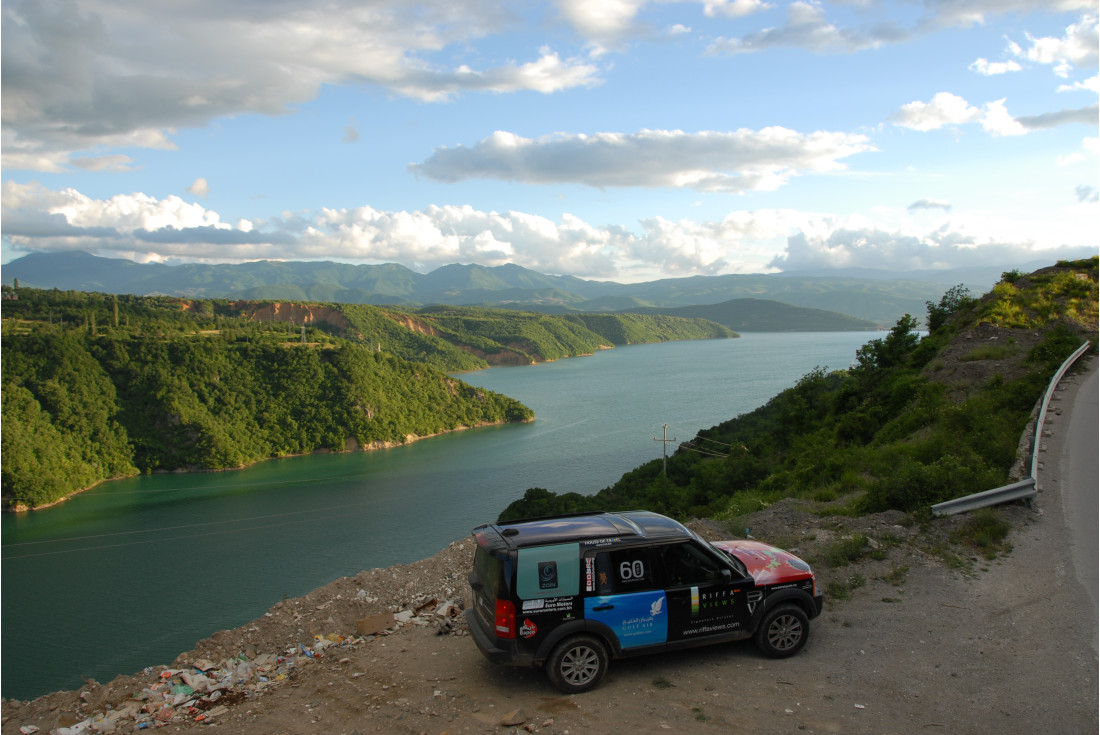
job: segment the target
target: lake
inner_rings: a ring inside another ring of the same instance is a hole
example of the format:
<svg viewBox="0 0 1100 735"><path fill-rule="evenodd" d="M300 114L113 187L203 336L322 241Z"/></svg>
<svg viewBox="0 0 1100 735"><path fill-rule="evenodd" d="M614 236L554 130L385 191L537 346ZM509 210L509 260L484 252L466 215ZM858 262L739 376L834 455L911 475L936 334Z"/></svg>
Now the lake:
<svg viewBox="0 0 1100 735"><path fill-rule="evenodd" d="M860 346L884 333L745 334L739 339L624 346L590 356L525 367L496 368L459 375L463 380L516 398L536 411L533 423L468 430L372 453L315 455L267 461L235 472L150 475L106 483L51 509L2 516L2 695L22 699L81 686L87 677L102 682L170 661L201 639L262 616L271 605L362 570L426 558L495 516L529 487L590 494L616 482L624 472L661 455L663 425L668 424L668 438L685 441L699 431L760 406L814 368L846 369Z"/></svg>

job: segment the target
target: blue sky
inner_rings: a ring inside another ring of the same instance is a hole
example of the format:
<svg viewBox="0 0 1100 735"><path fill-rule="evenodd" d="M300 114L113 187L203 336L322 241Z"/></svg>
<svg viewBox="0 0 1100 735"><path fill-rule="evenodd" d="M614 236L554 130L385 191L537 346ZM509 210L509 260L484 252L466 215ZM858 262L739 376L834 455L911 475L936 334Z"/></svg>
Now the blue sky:
<svg viewBox="0 0 1100 735"><path fill-rule="evenodd" d="M30 252L76 250L146 262L236 262L261 259L397 262L424 272L448 263L517 264L543 272L626 282L702 274L771 272L860 266L904 270L1020 263L1096 254L1098 238L1098 9L1095 0L917 0L897 2L563 0L521 4L483 0L404 1L158 0L145 4L108 0L5 0L2 9L2 263Z"/></svg>

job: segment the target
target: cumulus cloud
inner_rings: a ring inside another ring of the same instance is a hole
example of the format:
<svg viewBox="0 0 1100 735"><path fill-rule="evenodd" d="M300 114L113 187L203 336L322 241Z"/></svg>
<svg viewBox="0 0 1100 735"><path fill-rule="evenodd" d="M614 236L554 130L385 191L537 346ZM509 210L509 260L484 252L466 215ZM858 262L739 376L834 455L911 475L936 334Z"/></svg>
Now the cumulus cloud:
<svg viewBox="0 0 1100 735"><path fill-rule="evenodd" d="M71 189L57 190L5 181L1 194L5 246L24 251L63 251L75 249L141 261L237 262L251 260L335 260L351 262L396 262L422 271L457 262L489 265L515 264L542 272L631 281L690 275L863 266L897 269L954 267L995 262L1019 262L1040 257L1080 257L1094 246L1066 247L1064 233L1052 233L1045 218L1029 229L1050 237L1039 245L1021 234L1026 228L1000 215L990 215L996 226L974 220L947 225L927 235L893 229L856 215L847 218L782 209L732 212L720 220L700 222L652 217L630 225L593 225L567 213L555 220L529 213L482 211L469 206L431 206L419 211L384 211L367 206L288 215L267 221L226 223L215 212L172 196L160 199L137 193L96 200ZM1076 193L1082 203L1064 217L1072 231L1091 230L1095 217L1096 188L1083 186ZM941 202L927 200L926 208L948 208ZM981 239L966 233L976 229L988 233Z"/></svg>
<svg viewBox="0 0 1100 735"><path fill-rule="evenodd" d="M1022 135L1029 131L1027 127L1011 116L1005 105L1005 99L987 103L984 115L981 120L982 127L990 134L996 136L1007 136Z"/></svg>
<svg viewBox="0 0 1100 735"><path fill-rule="evenodd" d="M345 128L343 138L342 136L342 141L346 143L353 143L359 140L359 134L357 121L353 118Z"/></svg>
<svg viewBox="0 0 1100 735"><path fill-rule="evenodd" d="M1066 156L1059 158L1058 163L1063 166L1073 165L1097 156L1100 152L1100 138L1094 137L1086 137L1083 141L1080 149Z"/></svg>
<svg viewBox="0 0 1100 735"><path fill-rule="evenodd" d="M1064 77L1069 75L1073 68L1091 69L1097 67L1100 56L1100 31L1098 31L1098 15L1094 12L1084 16L1081 21L1067 27L1065 35L1061 37L1045 37L1037 38L1028 34L1029 48L1020 52L1024 57L1033 62L1052 66L1056 74Z"/></svg>
<svg viewBox="0 0 1100 735"><path fill-rule="evenodd" d="M827 20L825 8L814 2L795 0L787 9L786 23L781 26L771 27L739 37L716 39L707 50L712 54L733 54L752 53L778 47L797 47L820 53L833 52L853 52L903 40L910 34L891 21L883 21L865 29L843 28Z"/></svg>
<svg viewBox="0 0 1100 735"><path fill-rule="evenodd" d="M581 35L594 40L610 40L619 38L629 32L642 8L647 4L647 0L603 0L599 3L588 0L557 0L560 11L565 18Z"/></svg>
<svg viewBox="0 0 1100 735"><path fill-rule="evenodd" d="M1016 119L1018 123L1028 130L1042 129L1056 127L1061 125L1075 123L1096 126L1100 117L1100 105L1095 104L1082 108L1070 109L1030 116L1021 116Z"/></svg>
<svg viewBox="0 0 1100 735"><path fill-rule="evenodd" d="M896 15L896 6L889 3L875 3L858 0L833 4L832 8L816 0L796 0L788 6L784 23L754 31L740 37L718 38L710 45L709 52L716 54L752 53L778 47L798 47L817 53L850 53L902 42L947 28L981 25L992 16L1007 14L1025 14L1034 12L1079 11L1087 13L1081 23L1068 29L1066 39L1033 39L1033 53L1036 58L1088 58L1089 28L1095 33L1094 0L924 0L919 4L924 13L907 26L900 25L891 15ZM835 10L837 5L860 5L863 24L858 27L827 18L827 9ZM760 3L736 0L729 2L703 0L707 14L717 15L720 9L742 9L754 12L771 6ZM992 74L1015 70L1013 61L995 65L979 58L975 72ZM1092 54L1097 53L1093 42ZM1080 64L1075 60L1066 63Z"/></svg>
<svg viewBox="0 0 1100 735"><path fill-rule="evenodd" d="M923 0L922 4L927 14L939 24L953 26L966 26L984 23L988 17L1001 14L1025 14L1035 12L1058 12L1089 11L1095 7L1093 0Z"/></svg>
<svg viewBox="0 0 1100 735"><path fill-rule="evenodd" d="M948 202L943 200L929 199L922 199L912 203L907 207L907 211L912 212L922 210L941 209L947 213L952 209L952 205Z"/></svg>
<svg viewBox="0 0 1100 735"><path fill-rule="evenodd" d="M1058 87L1057 91L1062 92L1087 91L1094 93L1100 94L1100 76L1095 75L1083 81L1076 81L1070 84L1062 85Z"/></svg>
<svg viewBox="0 0 1100 735"><path fill-rule="evenodd" d="M120 173L133 170L134 161L131 157L120 154L114 155L92 156L74 156L69 159L70 164L82 170L95 172L108 171Z"/></svg>
<svg viewBox="0 0 1100 735"><path fill-rule="evenodd" d="M1020 71L1022 68L1019 63L1011 60L1004 62L991 62L984 58L979 58L971 64L969 68L973 71L984 76L993 76L1007 73Z"/></svg>
<svg viewBox="0 0 1100 735"><path fill-rule="evenodd" d="M99 147L174 147L171 137L178 127L201 126L215 118L246 113L279 115L316 96L322 84L375 85L392 92L428 101L442 101L467 91L509 92L528 89L546 93L597 83L599 71L588 59L566 59L549 49L539 50L530 61L489 61L480 69L434 61L449 46L459 47L500 30L511 14L492 0L425 0L414 5L391 0L369 3L346 0L292 3L226 3L219 0L192 0L187 3L131 3L124 0L14 0L3 5L3 167L63 171L72 152Z"/></svg>
<svg viewBox="0 0 1100 735"><path fill-rule="evenodd" d="M655 187L684 188L710 192L737 192L749 190L774 190L798 173L836 171L846 168L841 159L873 148L865 136L831 132L800 133L786 128L772 127L754 131L684 133L677 130L644 130L635 134L612 133L556 135L532 140L501 130L469 147L440 148L422 163L410 165L410 171L439 181L455 182L467 179L497 179L539 184L558 183L577 183L595 187Z"/></svg>
<svg viewBox="0 0 1100 735"><path fill-rule="evenodd" d="M760 11L771 8L772 4L759 0L704 0L704 13L708 16L720 16L734 18L744 17Z"/></svg>
<svg viewBox="0 0 1100 735"><path fill-rule="evenodd" d="M984 109L970 105L966 100L951 93L936 93L930 102L915 101L902 106L891 118L894 125L924 132L939 129L945 126L978 122L990 134L996 136L1022 135L1030 131L1076 123L1096 126L1100 110L1097 105L1026 116L1014 117L1008 111L1004 99L986 103Z"/></svg>
<svg viewBox="0 0 1100 735"><path fill-rule="evenodd" d="M205 178L200 177L196 179L187 189L188 192L200 197L204 198L209 194L210 188L209 184Z"/></svg>
<svg viewBox="0 0 1100 735"><path fill-rule="evenodd" d="M991 263L1021 263L1047 256L1052 259L1086 257L1091 248L1062 246L1039 252L1033 242L993 241L980 241L957 231L944 228L922 235L913 235L873 228L856 229L840 228L823 235L809 235L801 231L788 239L785 254L775 258L770 265L785 271L813 270L853 267L894 270L931 270L987 266Z"/></svg>
<svg viewBox="0 0 1100 735"><path fill-rule="evenodd" d="M980 120L983 112L978 108L971 106L965 99L947 92L940 92L933 96L930 102L915 101L904 105L890 118L896 125L919 131L935 130L948 125L956 125Z"/></svg>

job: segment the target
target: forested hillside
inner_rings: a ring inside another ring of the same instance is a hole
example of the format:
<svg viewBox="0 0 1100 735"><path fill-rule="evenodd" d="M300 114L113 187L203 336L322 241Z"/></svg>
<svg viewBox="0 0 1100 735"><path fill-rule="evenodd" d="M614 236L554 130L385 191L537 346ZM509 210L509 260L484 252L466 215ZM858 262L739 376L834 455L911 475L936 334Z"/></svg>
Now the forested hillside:
<svg viewBox="0 0 1100 735"><path fill-rule="evenodd" d="M501 520L583 510L644 508L681 517L715 517L730 520L788 496L821 502L824 512L847 514L886 510L926 511L930 504L1007 484L1029 416L1058 366L1084 341L1097 345L1097 258L1046 268L1029 275L1010 271L984 298L973 298L964 287L952 288L936 303L927 303L929 335L919 337L917 320L907 314L885 338L872 340L858 350L851 369L827 373L817 369L758 409L698 433L668 459L666 476L660 459L640 466L595 495L559 494L535 487L501 513Z"/></svg>
<svg viewBox="0 0 1100 735"><path fill-rule="evenodd" d="M4 308L2 414L2 479L4 503L9 506L41 506L111 477L158 470L235 468L273 456L399 444L409 439L482 424L530 420L533 412L511 398L469 386L432 366L410 362L371 346L309 330L304 343L299 332L277 322L259 323L225 317L213 323L207 303L181 310L179 300L117 298L102 295L21 291L19 302L7 301Z"/></svg>
<svg viewBox="0 0 1100 735"><path fill-rule="evenodd" d="M4 287L3 340L2 492L6 506L44 505L108 478L161 470L236 468L273 456L389 445L463 427L531 419L531 411L510 398L474 388L445 374L497 364L521 365L589 353L615 344L735 336L712 322L657 316L611 315L554 316L488 309L437 307L409 312L366 305L179 299Z"/></svg>
<svg viewBox="0 0 1100 735"><path fill-rule="evenodd" d="M656 307L636 308L628 311L641 314L662 314L679 317L709 319L735 331L750 332L773 332L846 331L875 330L877 326L872 322L833 311L797 307L773 300L752 298L740 298L716 304L661 309Z"/></svg>

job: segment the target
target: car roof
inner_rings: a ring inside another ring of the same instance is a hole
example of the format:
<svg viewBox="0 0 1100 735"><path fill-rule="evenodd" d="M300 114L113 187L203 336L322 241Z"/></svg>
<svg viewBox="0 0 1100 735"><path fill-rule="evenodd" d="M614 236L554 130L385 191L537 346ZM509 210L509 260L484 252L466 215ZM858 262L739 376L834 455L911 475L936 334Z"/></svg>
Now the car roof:
<svg viewBox="0 0 1100 735"><path fill-rule="evenodd" d="M572 514L486 525L473 530L476 534L490 528L496 532L504 543L514 548L594 540L671 539L691 537L691 532L679 522L665 516L647 511L627 511L629 512Z"/></svg>

